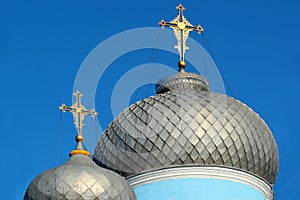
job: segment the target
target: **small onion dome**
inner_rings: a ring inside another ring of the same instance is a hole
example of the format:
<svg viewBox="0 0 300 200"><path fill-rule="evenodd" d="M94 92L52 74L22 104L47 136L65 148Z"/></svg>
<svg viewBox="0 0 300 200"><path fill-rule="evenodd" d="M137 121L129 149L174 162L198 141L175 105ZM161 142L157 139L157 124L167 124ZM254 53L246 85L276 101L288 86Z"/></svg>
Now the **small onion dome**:
<svg viewBox="0 0 300 200"><path fill-rule="evenodd" d="M245 171L260 177L272 185L275 181L278 170L278 152L276 143L269 128L262 118L250 108L241 102L231 97L221 94L213 93L208 90L208 83L204 77L195 74L180 72L175 75L167 77L158 82L156 86L157 94L142 100L125 109L105 130L96 147L93 160L99 165L113 170L126 176L157 169L173 166L191 165L204 166L218 166L232 168Z"/></svg>
<svg viewBox="0 0 300 200"><path fill-rule="evenodd" d="M80 199L84 200L86 199L113 200L117 199L122 200L136 200L136 198L133 190L127 181L119 175L109 170L97 166L88 156L81 154L73 154L67 162L60 166L49 170L37 176L29 186L24 196L24 200L42 200L55 199L59 200L76 199Z"/></svg>

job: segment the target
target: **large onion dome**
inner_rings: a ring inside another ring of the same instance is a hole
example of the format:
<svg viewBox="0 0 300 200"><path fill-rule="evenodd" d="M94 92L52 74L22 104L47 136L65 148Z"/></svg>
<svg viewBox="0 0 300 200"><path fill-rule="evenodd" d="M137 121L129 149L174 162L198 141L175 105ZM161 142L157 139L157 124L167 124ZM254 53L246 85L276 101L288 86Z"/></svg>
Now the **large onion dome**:
<svg viewBox="0 0 300 200"><path fill-rule="evenodd" d="M156 87L157 91L156 95L144 99L132 105L123 111L106 129L100 139L95 150L93 160L98 164L124 175L131 175L156 169L172 166L192 165L203 166L216 166L227 167L248 172L264 179L272 185L275 181L278 169L278 155L277 146L271 132L265 122L250 108L236 99L220 94L209 92L207 82L204 77L182 71L175 75L165 78L157 83Z"/></svg>
<svg viewBox="0 0 300 200"><path fill-rule="evenodd" d="M59 199L63 200L70 199L88 199L111 200L119 199L122 200L136 200L135 195L131 187L123 177L109 170L97 166L87 155L76 154L72 156L67 162L60 166L49 170L37 176L32 182L28 188L24 197L24 200L38 200Z"/></svg>

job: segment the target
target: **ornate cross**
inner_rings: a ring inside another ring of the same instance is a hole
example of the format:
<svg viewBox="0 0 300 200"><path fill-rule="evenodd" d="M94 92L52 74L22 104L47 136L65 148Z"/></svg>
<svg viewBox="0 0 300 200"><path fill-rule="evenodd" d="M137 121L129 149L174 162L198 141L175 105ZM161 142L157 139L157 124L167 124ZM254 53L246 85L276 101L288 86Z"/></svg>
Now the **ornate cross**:
<svg viewBox="0 0 300 200"><path fill-rule="evenodd" d="M63 112L69 111L69 112L73 113L74 119L74 123L77 130L77 135L76 139L77 141L77 137L82 138L83 141L82 131L83 123L85 115L91 115L93 118L99 114L93 109L91 110L87 110L81 103L81 97L83 97L83 93L82 95L79 91L77 91L73 94L76 98L76 102L71 106L67 106L63 103L59 108Z"/></svg>
<svg viewBox="0 0 300 200"><path fill-rule="evenodd" d="M177 48L180 55L180 60L178 64L180 68L180 70L184 69L185 65L184 58L185 51L189 48L186 45L186 41L189 35L189 32L192 31L196 30L200 35L204 30L200 25L196 26L194 26L184 17L183 12L186 8L181 4L180 4L175 8L178 10L178 14L176 18L169 22L166 22L163 20L160 21L159 24L163 29L166 26L168 26L174 30L175 37L176 37L178 42L177 46L174 47Z"/></svg>

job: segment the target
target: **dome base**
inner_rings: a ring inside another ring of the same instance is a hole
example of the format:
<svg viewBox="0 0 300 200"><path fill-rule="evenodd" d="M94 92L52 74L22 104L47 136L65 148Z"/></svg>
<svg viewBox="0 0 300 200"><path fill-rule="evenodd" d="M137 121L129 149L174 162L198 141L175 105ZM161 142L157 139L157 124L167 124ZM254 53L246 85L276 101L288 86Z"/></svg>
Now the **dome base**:
<svg viewBox="0 0 300 200"><path fill-rule="evenodd" d="M164 168L142 173L128 177L127 179L131 186L135 189L145 186L149 185L149 184L153 185L158 182L173 180L172 185L174 188L176 184L176 180L181 179L198 179L198 182L205 181L211 182L213 179L215 183L216 182L222 182L232 184L238 187L249 188L245 190L247 190L260 195L264 197L263 199L274 199L272 187L264 180L254 175L240 170L223 167L213 166L209 167L197 166L177 166L175 167ZM213 191L217 191L219 189L214 187ZM228 191L229 193L232 191Z"/></svg>

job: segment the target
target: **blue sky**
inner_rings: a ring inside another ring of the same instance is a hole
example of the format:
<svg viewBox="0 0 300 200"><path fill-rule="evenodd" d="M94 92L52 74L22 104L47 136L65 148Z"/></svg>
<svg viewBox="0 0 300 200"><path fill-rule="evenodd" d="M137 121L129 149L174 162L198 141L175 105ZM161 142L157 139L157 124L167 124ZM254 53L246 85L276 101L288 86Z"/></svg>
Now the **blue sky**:
<svg viewBox="0 0 300 200"><path fill-rule="evenodd" d="M68 152L74 148L75 144L74 140L75 132L70 114L65 114L61 123L58 107L62 102L70 105L74 81L80 65L92 49L109 37L126 30L142 27L155 27L160 19L171 20L177 14L175 8L179 1L97 1L32 1L0 1L0 76L1 98L0 117L2 148L1 168L3 180L0 184L2 199L22 199L27 186L36 175L65 161L68 157ZM300 17L300 2L272 0L231 1L182 1L186 9L185 15L196 26L199 22L205 29L205 36L219 68L232 91L226 93L244 102L258 113L266 121L273 133L278 144L280 159L280 169L275 188L276 199L296 199L300 175L297 169L299 149L299 110L300 95L299 91L300 81L299 57L300 35L299 21ZM106 125L111 119L111 111L104 106L110 104L110 77L130 69L131 63L140 64L149 62L151 50L127 54L114 63L106 77L98 85L96 99L96 108L99 112L99 124ZM158 52L157 62L173 62L173 57L164 52ZM196 39L199 35L195 33L190 36Z"/></svg>

